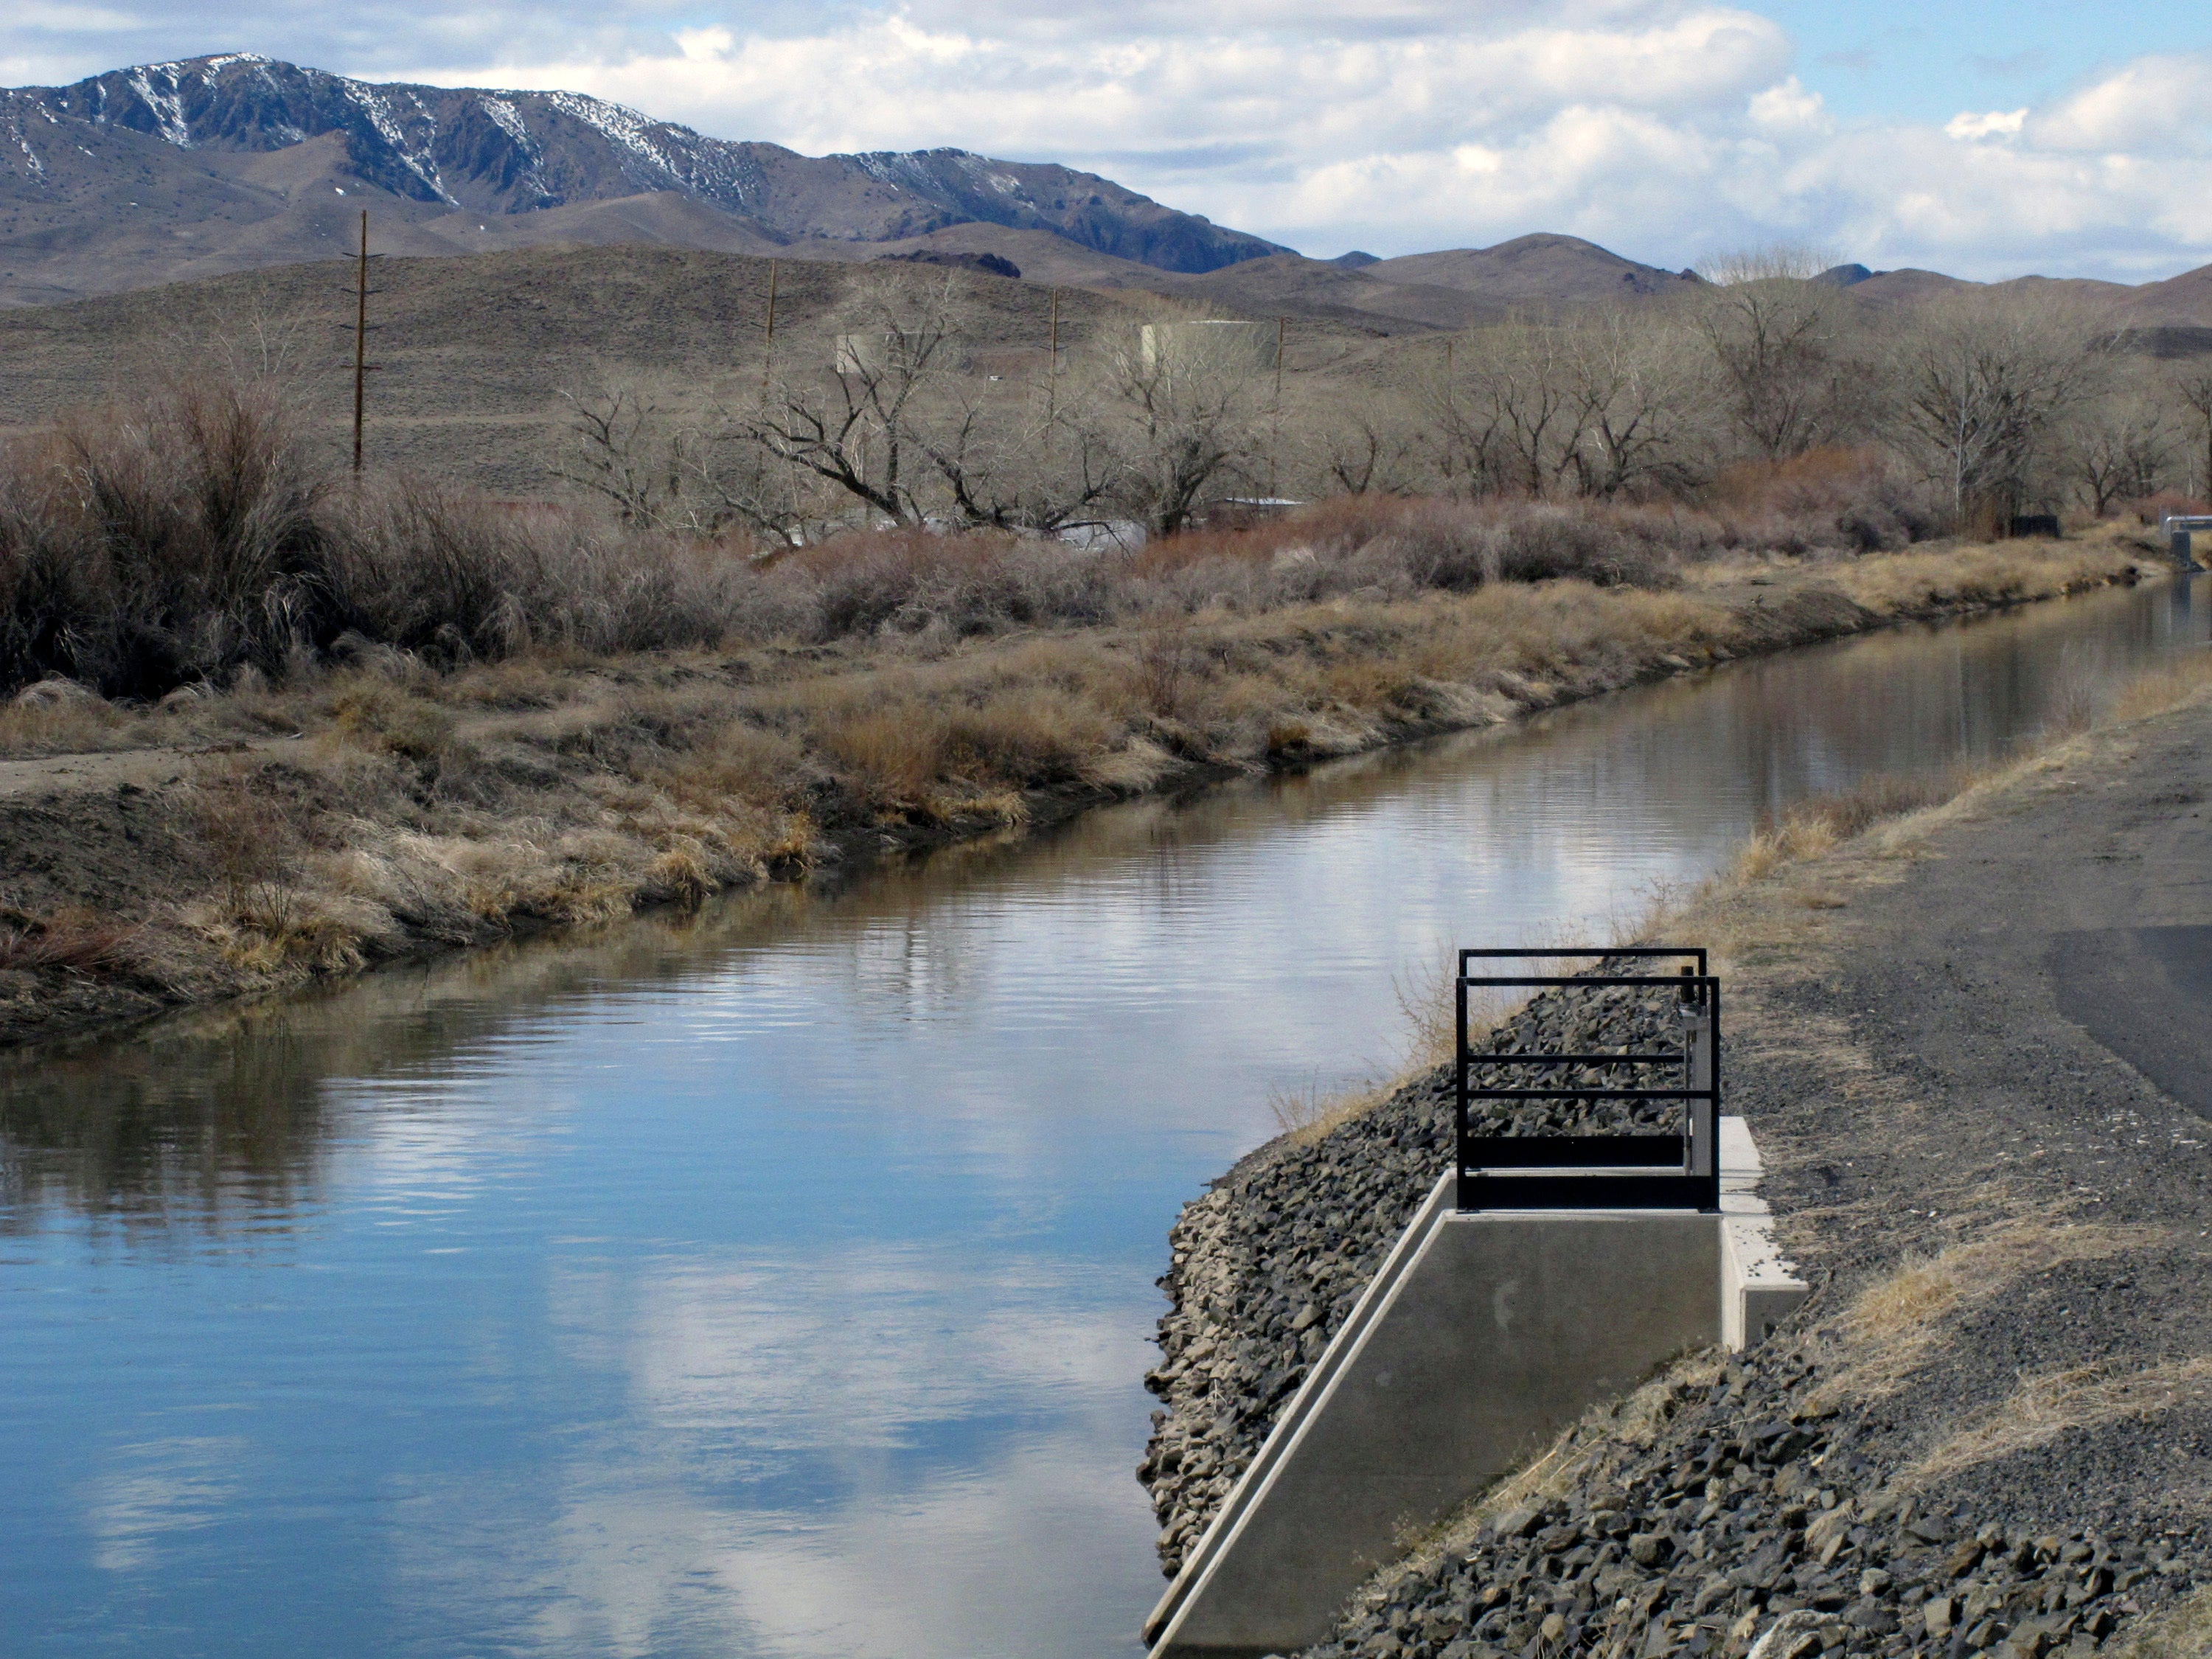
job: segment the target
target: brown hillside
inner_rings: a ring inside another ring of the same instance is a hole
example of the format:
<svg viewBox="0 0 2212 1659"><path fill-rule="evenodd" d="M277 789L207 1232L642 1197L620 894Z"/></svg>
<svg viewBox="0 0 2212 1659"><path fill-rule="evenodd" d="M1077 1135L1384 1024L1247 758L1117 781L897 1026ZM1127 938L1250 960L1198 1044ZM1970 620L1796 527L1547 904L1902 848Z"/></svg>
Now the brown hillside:
<svg viewBox="0 0 2212 1659"><path fill-rule="evenodd" d="M369 446L375 462L513 495L542 496L559 488L549 471L567 416L562 394L632 384L678 407L736 406L758 395L769 260L744 255L623 246L526 249L466 257L394 258L376 262ZM283 381L320 442L340 446L349 425L350 298L343 266L295 264L55 307L0 309L0 429L21 428L158 380L270 368ZM787 368L828 359L830 335L859 319L877 283L920 295L951 281L969 312L977 370L1019 373L1044 353L1052 301L1048 286L927 267L783 260L777 276L777 363ZM1073 352L1161 310L1158 300L1068 287L1060 295L1060 343Z"/></svg>
<svg viewBox="0 0 2212 1659"><path fill-rule="evenodd" d="M1539 233L1483 249L1455 249L1401 257L1362 268L1362 275L1382 281L1453 289L1470 294L1495 307L1528 307L1561 303L1589 303L1680 292L1698 279L1634 262L1579 238Z"/></svg>

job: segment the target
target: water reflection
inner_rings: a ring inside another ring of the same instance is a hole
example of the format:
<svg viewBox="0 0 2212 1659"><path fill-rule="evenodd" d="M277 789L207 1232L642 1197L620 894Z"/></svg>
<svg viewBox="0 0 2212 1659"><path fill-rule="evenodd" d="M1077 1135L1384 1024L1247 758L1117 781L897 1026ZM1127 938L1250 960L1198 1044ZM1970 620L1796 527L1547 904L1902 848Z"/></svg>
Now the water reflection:
<svg viewBox="0 0 2212 1659"><path fill-rule="evenodd" d="M1390 1057L1394 973L1438 960L1451 944L1632 907L1650 884L1700 876L1765 810L1863 775L1990 756L2205 621L2174 588L2076 602L1970 628L1899 632L1564 710L1523 730L1453 738L1281 779L1100 812L1030 842L968 846L817 891L788 890L376 979L325 996L179 1019L139 1034L0 1063L0 1376L14 1405L0 1440L19 1499L0 1522L0 1626L27 1649L134 1644L173 1652L1073 1656L1126 1650L1157 1585L1134 1464L1150 1401L1139 1391L1164 1230L1181 1200L1271 1129L1267 1091L1367 1072Z"/></svg>

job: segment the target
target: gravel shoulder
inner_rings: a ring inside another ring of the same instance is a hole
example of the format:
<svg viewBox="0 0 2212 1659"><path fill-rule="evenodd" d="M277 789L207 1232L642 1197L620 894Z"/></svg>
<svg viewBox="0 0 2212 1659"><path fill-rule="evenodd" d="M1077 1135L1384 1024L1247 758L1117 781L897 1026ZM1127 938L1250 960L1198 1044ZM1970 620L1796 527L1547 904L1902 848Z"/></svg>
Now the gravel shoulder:
<svg viewBox="0 0 2212 1659"><path fill-rule="evenodd" d="M1620 1407L1596 1414L1354 1601L1327 1654L1404 1659L1744 1654L1802 1659L1834 1650L1891 1655L2212 1651L2212 1567L2211 1124L2154 1079L2202 1077L2212 1058L2196 949L2212 918L2212 702L2075 738L2015 775L1767 877L1710 895L1668 931L1717 944L1731 990L1730 1108L1751 1119L1783 1240L1814 1289L1797 1322L1753 1354L1694 1356ZM1443 1160L1419 1127L1442 1120L1441 1077L1429 1077L1306 1152L1278 1146L1244 1163L1178 1227L1158 1389L1167 1401L1148 1467L1170 1568L1266 1425L1216 1431L1254 1404L1218 1356L1283 1358L1274 1330L1285 1240L1310 1232L1310 1259L1351 1255L1370 1272L1382 1226L1340 1227L1340 1195L1290 1178L1327 1169L1403 1210ZM1213 1455L1207 1479L1162 1477L1161 1453L1178 1440ZM1357 1271L1331 1277L1330 1290L1357 1292Z"/></svg>

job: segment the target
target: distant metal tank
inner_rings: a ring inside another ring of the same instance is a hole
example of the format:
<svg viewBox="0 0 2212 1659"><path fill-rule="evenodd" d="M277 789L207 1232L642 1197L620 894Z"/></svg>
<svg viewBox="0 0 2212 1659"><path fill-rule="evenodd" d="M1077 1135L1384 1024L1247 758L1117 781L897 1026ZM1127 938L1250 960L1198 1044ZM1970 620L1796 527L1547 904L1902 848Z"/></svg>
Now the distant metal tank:
<svg viewBox="0 0 2212 1659"><path fill-rule="evenodd" d="M1270 372L1275 368L1279 331L1277 324L1222 319L1143 325L1140 333L1140 357L1146 370L1188 365L1245 372Z"/></svg>
<svg viewBox="0 0 2212 1659"><path fill-rule="evenodd" d="M860 374L882 368L890 359L890 336L882 331L838 334L834 341L834 372L842 376Z"/></svg>

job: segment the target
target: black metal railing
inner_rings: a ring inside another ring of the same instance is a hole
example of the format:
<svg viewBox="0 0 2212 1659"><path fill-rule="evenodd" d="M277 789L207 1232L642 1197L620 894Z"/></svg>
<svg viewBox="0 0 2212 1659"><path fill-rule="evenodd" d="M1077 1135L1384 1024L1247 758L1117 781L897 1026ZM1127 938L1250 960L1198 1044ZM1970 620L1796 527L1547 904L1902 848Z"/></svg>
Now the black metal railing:
<svg viewBox="0 0 2212 1659"><path fill-rule="evenodd" d="M1462 949L1456 981L1456 1206L1462 1211L1615 1208L1680 1208L1716 1212L1719 1208L1720 988L1703 947L1628 946L1590 951ZM1469 991L1624 988L1672 993L1680 1043L1595 1054L1478 1050L1469 1040ZM1678 1101L1682 1108L1677 1133L1502 1135L1474 1133L1473 1106L1477 1101ZM1599 961L1661 959L1695 963L1673 974L1510 976L1471 975L1473 962L1562 957ZM1674 1068L1681 1079L1678 1087L1498 1086L1491 1079L1528 1069Z"/></svg>

